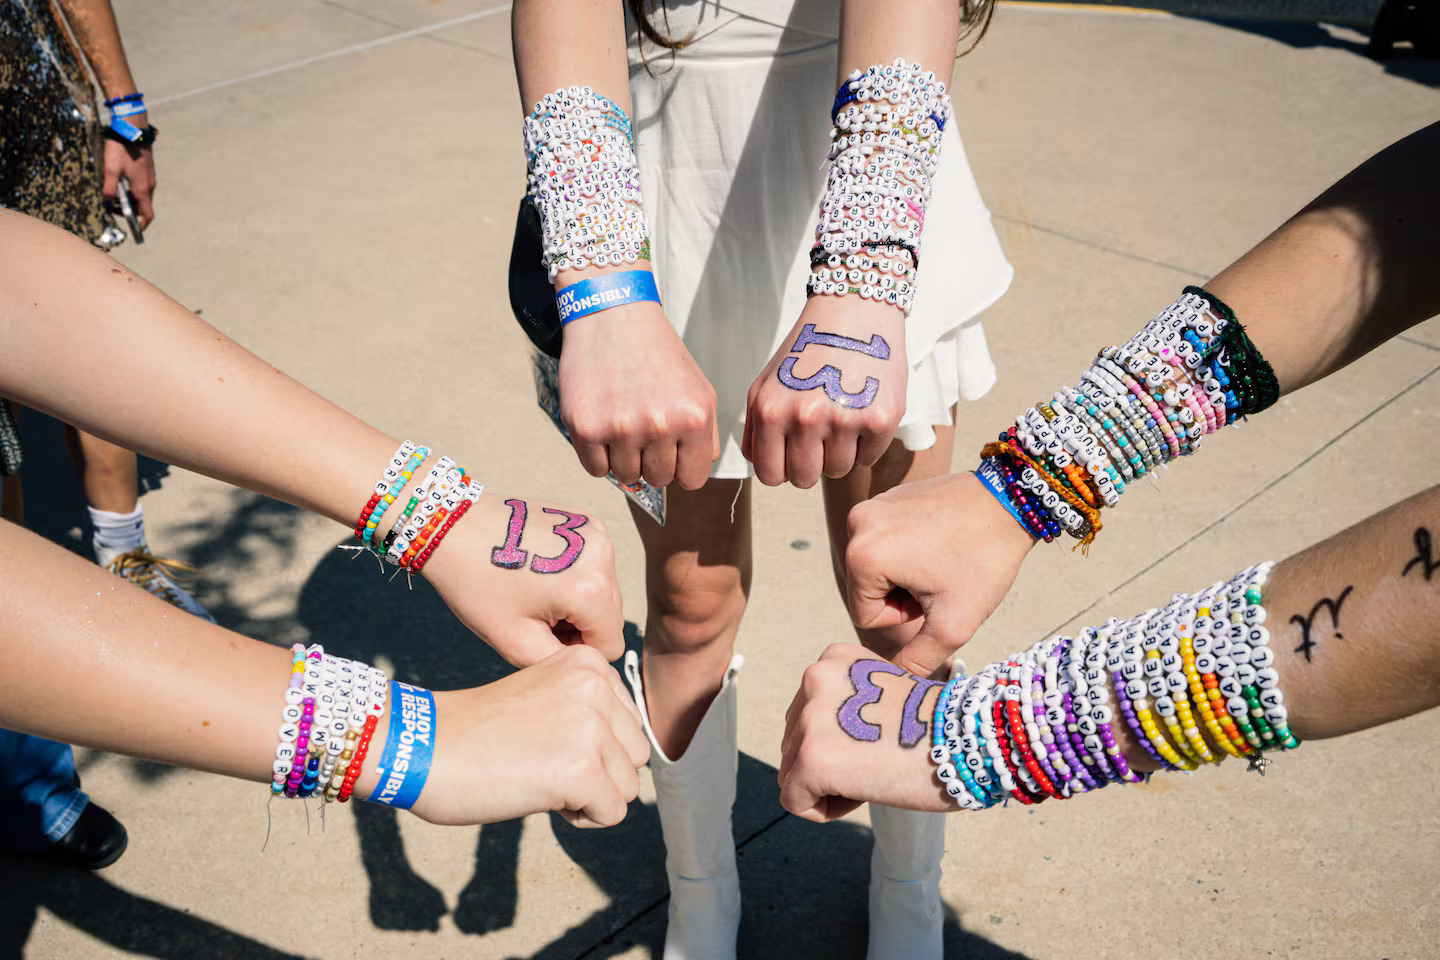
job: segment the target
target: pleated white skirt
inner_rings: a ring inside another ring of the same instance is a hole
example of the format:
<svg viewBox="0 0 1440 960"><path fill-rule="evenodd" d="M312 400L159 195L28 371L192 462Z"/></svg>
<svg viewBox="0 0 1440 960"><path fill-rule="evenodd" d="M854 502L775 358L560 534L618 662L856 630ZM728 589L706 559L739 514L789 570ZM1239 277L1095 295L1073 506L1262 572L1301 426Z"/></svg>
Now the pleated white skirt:
<svg viewBox="0 0 1440 960"><path fill-rule="evenodd" d="M717 478L746 478L752 469L740 453L747 390L801 314L819 199L824 186L837 58L838 4L825 0L767 0L760 14L751 3L747 15L724 3L668 0L669 35L693 35L693 43L674 53L641 42L630 24L630 85L641 185L652 238L652 260L667 315L717 392L722 455L711 472ZM911 366L905 415L896 437L913 451L934 445L936 425L950 425L954 403L981 397L996 379L979 315L1005 292L1013 276L975 182L958 131L964 104L956 104L957 121L948 124L921 250L917 298L906 328L906 351Z"/></svg>

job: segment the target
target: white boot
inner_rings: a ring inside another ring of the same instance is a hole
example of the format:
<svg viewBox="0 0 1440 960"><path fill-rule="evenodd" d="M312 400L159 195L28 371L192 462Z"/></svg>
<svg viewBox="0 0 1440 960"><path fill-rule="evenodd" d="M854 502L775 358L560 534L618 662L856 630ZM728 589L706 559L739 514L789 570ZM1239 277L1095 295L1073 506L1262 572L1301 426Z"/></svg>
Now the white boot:
<svg viewBox="0 0 1440 960"><path fill-rule="evenodd" d="M939 887L944 846L945 814L904 810L871 803L870 816L875 841L872 855L869 906L868 960L943 960L943 916Z"/></svg>
<svg viewBox="0 0 1440 960"><path fill-rule="evenodd" d="M712 702L683 756L677 760L666 758L653 733L644 696L638 658L633 651L626 654L624 665L651 747L651 767L666 852L666 867L670 893L664 960L734 960L741 907L731 817L736 792L737 758L736 680L744 658L737 654L727 668L720 691Z"/></svg>

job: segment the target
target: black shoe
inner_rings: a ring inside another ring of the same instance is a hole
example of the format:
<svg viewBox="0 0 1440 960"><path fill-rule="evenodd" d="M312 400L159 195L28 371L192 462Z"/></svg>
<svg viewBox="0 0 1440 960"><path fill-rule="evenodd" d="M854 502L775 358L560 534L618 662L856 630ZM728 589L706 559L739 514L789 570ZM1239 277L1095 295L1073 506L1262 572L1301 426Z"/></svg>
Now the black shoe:
<svg viewBox="0 0 1440 960"><path fill-rule="evenodd" d="M67 866L96 870L112 865L124 852L128 844L128 836L124 826L106 810L93 802L88 803L71 829L64 837L52 844L47 853L48 858Z"/></svg>

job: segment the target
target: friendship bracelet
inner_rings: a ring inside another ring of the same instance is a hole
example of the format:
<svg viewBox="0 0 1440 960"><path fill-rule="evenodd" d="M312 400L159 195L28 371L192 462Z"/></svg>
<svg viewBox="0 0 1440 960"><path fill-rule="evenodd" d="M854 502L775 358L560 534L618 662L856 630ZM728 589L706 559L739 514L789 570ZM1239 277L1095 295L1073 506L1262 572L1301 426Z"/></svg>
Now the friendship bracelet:
<svg viewBox="0 0 1440 960"><path fill-rule="evenodd" d="M1006 496L1003 483L996 460L991 457L984 457L973 473L986 489L1029 535L1038 539L1038 535L1031 529L1016 507Z"/></svg>
<svg viewBox="0 0 1440 960"><path fill-rule="evenodd" d="M1265 752L1299 746L1288 727L1263 606L1263 586L1272 564L1260 564L1197 594L1176 594L1166 606L1124 621L1113 618L1101 626L1084 628L1074 637L1054 637L943 686L936 706L931 755L946 795L966 809L980 809L1011 798L1027 805L1088 792L1114 782L1137 782L1146 779L1130 768L1114 737L1111 684L1127 725L1150 756L1163 768L1192 771L1202 762L1219 762L1227 755L1248 757L1252 768L1264 773ZM1217 716L1202 670L1216 669L1224 689ZM1233 717L1236 732L1249 728L1238 748L1227 731ZM1168 739L1151 709L1150 698L1171 729Z"/></svg>
<svg viewBox="0 0 1440 960"><path fill-rule="evenodd" d="M540 218L543 238L542 260L553 282L561 269L633 264L650 258L650 240L640 194L631 120L617 103L586 86L572 86L544 96L523 123L527 171L527 191Z"/></svg>
<svg viewBox="0 0 1440 960"><path fill-rule="evenodd" d="M1058 526L1082 542L1076 546L1086 553L1100 527L1098 510L1114 506L1130 484L1178 457L1198 453L1204 436L1277 402L1279 381L1230 308L1202 288L1191 286L1124 344L1102 348L1073 386L1062 386L1050 399L1023 412L980 456L997 459L1001 472L1012 463L1016 481L1000 487L1027 531L1040 538L1046 511ZM1220 713L1208 692L1197 698L1181 660L1173 660L1166 691L1146 690L1168 728L1172 717L1181 729L1207 723L1201 700L1224 731L1228 717L1248 749L1282 738L1267 715L1271 711L1257 683L1242 683L1234 696L1227 695ZM1061 501L1037 508L1035 496L1045 497L1031 481L1042 480ZM1178 753L1193 761L1204 760L1189 737L1181 736ZM836 101L842 111L855 109L848 97ZM1198 670L1200 690L1207 691L1204 670ZM1195 657L1207 655L1196 646Z"/></svg>

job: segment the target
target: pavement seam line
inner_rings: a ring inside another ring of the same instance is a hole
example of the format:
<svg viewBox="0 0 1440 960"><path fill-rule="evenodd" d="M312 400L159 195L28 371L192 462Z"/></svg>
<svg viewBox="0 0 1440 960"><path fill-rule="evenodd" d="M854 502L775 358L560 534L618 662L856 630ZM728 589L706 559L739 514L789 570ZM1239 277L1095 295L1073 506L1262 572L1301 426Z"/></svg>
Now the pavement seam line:
<svg viewBox="0 0 1440 960"><path fill-rule="evenodd" d="M1227 520L1281 482L1318 457L1342 439L1412 391L1440 371L1440 366L1436 366L1317 449L1237 505L1118 585L1112 588L1085 607L1059 623L1044 634L1044 640L1056 635L1061 628L1077 620L1132 583Z"/></svg>
<svg viewBox="0 0 1440 960"><path fill-rule="evenodd" d="M298 59L239 76L217 81L174 94L153 99L149 103L156 106L181 100L333 59L343 56L366 51L400 41L422 36L489 17L509 10L511 5L507 3L421 27L402 31L308 57ZM356 12L337 4L332 4L353 14ZM373 21L374 17L364 17Z"/></svg>
<svg viewBox="0 0 1440 960"><path fill-rule="evenodd" d="M1157 266L1199 280L1208 280L1208 276L1191 269L1117 248L1095 241L1073 235L1058 229L1004 214L991 212L992 218L1016 225L1022 226L1068 240L1090 248L1149 265Z"/></svg>
<svg viewBox="0 0 1440 960"><path fill-rule="evenodd" d="M1430 350L1440 352L1440 346L1436 346L1410 337L1402 334L1396 338L1412 345L1423 347Z"/></svg>
<svg viewBox="0 0 1440 960"><path fill-rule="evenodd" d="M653 911L665 904L669 897L668 893L639 910L627 920L576 956L574 960L584 960L600 948L640 921ZM735 844L737 853L788 818L790 814L782 812L766 824L762 826Z"/></svg>

